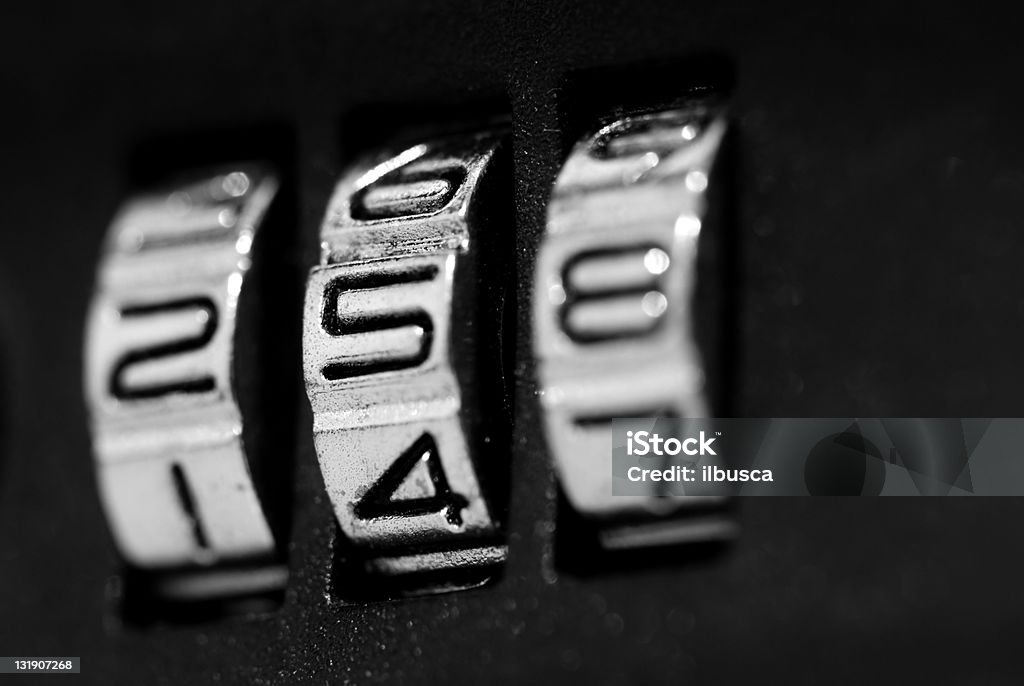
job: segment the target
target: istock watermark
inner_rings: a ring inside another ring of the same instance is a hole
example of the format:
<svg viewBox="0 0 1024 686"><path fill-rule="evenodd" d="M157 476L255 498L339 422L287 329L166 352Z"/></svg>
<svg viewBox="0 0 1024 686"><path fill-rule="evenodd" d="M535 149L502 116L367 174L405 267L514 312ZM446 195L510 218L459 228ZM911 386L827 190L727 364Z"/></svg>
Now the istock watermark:
<svg viewBox="0 0 1024 686"><path fill-rule="evenodd" d="M726 469L715 463L708 464L697 461L684 461L659 468L647 468L638 464L627 468L626 477L632 483L659 482L674 482L684 484L714 484L726 482L773 481L771 469ZM714 436L702 430L694 436L684 437L672 435L665 437L656 432L644 430L626 430L626 455L633 457L675 457L680 455L690 457L718 457L714 444L721 433L716 431Z"/></svg>
<svg viewBox="0 0 1024 686"><path fill-rule="evenodd" d="M841 418L693 419L645 417L614 419L611 423L612 495L631 496L838 495L866 496L909 495L1024 495L1024 418Z"/></svg>
<svg viewBox="0 0 1024 686"><path fill-rule="evenodd" d="M644 456L651 454L656 455L674 455L684 454L689 456L700 455L717 455L712 447L715 437L706 437L705 432L701 431L697 437L679 439L673 436L666 439L655 433L647 431L636 431L628 430L626 434L627 440L627 453L631 455Z"/></svg>

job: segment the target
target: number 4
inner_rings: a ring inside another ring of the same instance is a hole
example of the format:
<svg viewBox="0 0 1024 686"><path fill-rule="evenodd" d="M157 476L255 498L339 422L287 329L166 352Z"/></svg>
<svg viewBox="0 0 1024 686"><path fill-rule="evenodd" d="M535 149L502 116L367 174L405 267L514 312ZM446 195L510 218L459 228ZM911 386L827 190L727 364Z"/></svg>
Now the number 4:
<svg viewBox="0 0 1024 686"><path fill-rule="evenodd" d="M425 433L400 455L354 506L354 514L361 519L416 516L444 511L448 522L454 527L461 527L463 523L461 512L468 504L466 498L452 491L444 472L435 440L429 433ZM414 481L425 468L433 491L430 495L396 498L407 483L413 492L424 491L424 485Z"/></svg>

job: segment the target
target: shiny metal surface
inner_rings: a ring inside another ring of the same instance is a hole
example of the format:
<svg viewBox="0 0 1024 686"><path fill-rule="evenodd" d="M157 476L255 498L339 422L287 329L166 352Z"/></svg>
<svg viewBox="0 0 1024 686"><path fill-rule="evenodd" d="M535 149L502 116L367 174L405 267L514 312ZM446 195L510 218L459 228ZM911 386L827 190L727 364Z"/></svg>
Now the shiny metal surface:
<svg viewBox="0 0 1024 686"><path fill-rule="evenodd" d="M477 468L501 455L476 428L484 411L467 400L481 379L472 362L481 346L496 346L494 341L482 338L473 303L479 297L476 287L456 288L457 277L474 271L478 252L477 215L491 209L477 206L479 193L502 137L494 132L422 143L357 163L339 181L321 229L322 261L309 275L304 316L304 377L314 416L315 445L326 487L347 545L356 550L366 573L379 577L494 566L505 557L491 505L484 496ZM448 586L432 582L434 591Z"/></svg>
<svg viewBox="0 0 1024 686"><path fill-rule="evenodd" d="M717 182L715 163L728 127L723 113L699 106L620 118L575 145L559 175L550 201L546 235L537 258L533 311L535 352L538 362L545 433L568 503L596 527L601 545L608 550L714 539L733 534L734 524L716 511L718 503L705 498L663 498L654 489L648 496L612 496L612 417L668 416L709 417L704 365L694 335L693 305L698 244L708 213L708 187Z"/></svg>
<svg viewBox="0 0 1024 686"><path fill-rule="evenodd" d="M242 417L232 386L237 305L250 267L253 242L279 185L274 175L256 166L235 166L184 185L131 198L122 207L109 230L88 321L85 354L85 386L98 479L103 503L118 547L130 565L145 570L194 572L272 559L276 545L252 480L242 437ZM231 584L199 582L192 584L186 596L231 594ZM263 577L271 587L283 586L283 568Z"/></svg>

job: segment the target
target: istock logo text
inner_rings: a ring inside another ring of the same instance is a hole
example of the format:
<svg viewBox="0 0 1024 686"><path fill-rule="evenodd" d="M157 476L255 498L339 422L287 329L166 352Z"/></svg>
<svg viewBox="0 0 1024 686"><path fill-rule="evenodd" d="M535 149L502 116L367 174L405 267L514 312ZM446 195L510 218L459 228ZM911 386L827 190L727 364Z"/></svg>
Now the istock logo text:
<svg viewBox="0 0 1024 686"><path fill-rule="evenodd" d="M673 456L683 454L690 456L701 455L718 455L712 447L715 437L706 437L705 431L700 431L699 436L682 439L671 437L664 439L658 434L645 431L627 431L627 455L643 456L650 455L662 456L666 455Z"/></svg>

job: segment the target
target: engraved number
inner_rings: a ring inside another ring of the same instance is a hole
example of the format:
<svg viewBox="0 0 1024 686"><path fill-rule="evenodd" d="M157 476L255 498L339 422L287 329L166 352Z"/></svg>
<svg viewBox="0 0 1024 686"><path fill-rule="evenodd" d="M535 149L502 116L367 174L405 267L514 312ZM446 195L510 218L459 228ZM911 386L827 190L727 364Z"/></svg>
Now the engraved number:
<svg viewBox="0 0 1024 686"><path fill-rule="evenodd" d="M216 386L213 375L207 374L160 383L145 385L133 385L126 382L125 375L132 366L201 349L211 341L217 328L217 308L209 298L200 297L149 305L125 307L120 313L123 318L157 317L161 315L192 311L205 314L205 320L201 332L197 335L177 339L124 353L115 364L110 377L109 392L115 398L122 400L153 398L174 392L193 393L210 391Z"/></svg>
<svg viewBox="0 0 1024 686"><path fill-rule="evenodd" d="M390 517L407 517L444 511L449 524L457 527L462 525L461 511L469 504L464 497L452 491L445 475L436 444L432 436L426 432L406 450L384 473L355 505L354 512L360 519L370 519ZM416 477L416 472L425 468L433 494L401 498L396 498L403 485Z"/></svg>

